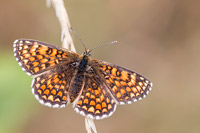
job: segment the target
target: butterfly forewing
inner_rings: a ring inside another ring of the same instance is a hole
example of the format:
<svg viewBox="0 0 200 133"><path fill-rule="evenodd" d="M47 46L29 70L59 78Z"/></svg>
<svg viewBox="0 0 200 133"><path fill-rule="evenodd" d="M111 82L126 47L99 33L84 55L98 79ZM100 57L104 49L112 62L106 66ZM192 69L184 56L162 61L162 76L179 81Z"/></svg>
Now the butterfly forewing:
<svg viewBox="0 0 200 133"><path fill-rule="evenodd" d="M125 69L125 68L102 61L93 60L94 63L95 61L98 65L97 69L98 68L100 69L103 76L103 79L109 89L109 90L114 97L118 103L123 104L129 103L127 104L129 104L138 100L140 100L145 97L148 94L152 87L152 83L148 80L142 76L132 71Z"/></svg>
<svg viewBox="0 0 200 133"><path fill-rule="evenodd" d="M36 75L46 71L57 66L58 64L62 64L62 63L66 64L72 62L78 58L78 54L55 46L55 45L48 44L43 42L33 40L29 40L21 39L20 40L16 40L14 43L14 54L19 64L25 72L29 75Z"/></svg>

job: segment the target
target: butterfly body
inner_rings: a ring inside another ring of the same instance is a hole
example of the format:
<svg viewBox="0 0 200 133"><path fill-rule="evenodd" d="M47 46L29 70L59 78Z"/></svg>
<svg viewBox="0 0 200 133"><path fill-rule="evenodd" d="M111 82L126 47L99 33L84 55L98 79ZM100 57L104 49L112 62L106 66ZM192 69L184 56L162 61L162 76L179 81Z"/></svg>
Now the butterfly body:
<svg viewBox="0 0 200 133"><path fill-rule="evenodd" d="M72 102L76 99L80 92L84 84L85 80L85 72L87 67L88 59L88 55L83 55L83 56L78 64L77 68L75 72L74 79L71 81L69 90L70 102Z"/></svg>
<svg viewBox="0 0 200 133"><path fill-rule="evenodd" d="M90 57L90 52L86 50L83 55L79 55L69 50L46 43L34 40L20 39L15 41L13 45L14 49L14 55L17 61L21 67L28 75L33 77L32 86L32 92L35 96L38 101L43 105L55 108L61 108L65 107L69 103L73 103L73 106L76 112L84 116L86 116L92 119L102 119L111 116L116 109L117 105L128 104L140 100L146 96L152 88L152 84L150 81L139 74L122 67L103 61L92 59Z"/></svg>

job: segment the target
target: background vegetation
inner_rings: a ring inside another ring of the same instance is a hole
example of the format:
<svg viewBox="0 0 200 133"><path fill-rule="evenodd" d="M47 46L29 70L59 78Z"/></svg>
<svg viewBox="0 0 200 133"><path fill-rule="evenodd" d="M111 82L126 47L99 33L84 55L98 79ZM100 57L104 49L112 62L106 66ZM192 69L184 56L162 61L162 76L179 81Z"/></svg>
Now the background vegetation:
<svg viewBox="0 0 200 133"><path fill-rule="evenodd" d="M68 11L72 26L86 44L88 48L93 48L98 45L113 41L118 39L118 44L97 49L92 53L94 58L103 60L120 65L140 73L150 79L154 84L152 92L143 100L131 105L119 106L113 116L109 118L95 122L99 132L108 133L112 132L119 133L123 132L130 133L175 133L179 132L184 133L198 133L200 130L200 95L199 97L200 89L199 85L200 65L200 22L199 9L200 1L194 0L176 0L172 1L168 0L150 0L146 1L136 0L126 0L126 2L121 0L101 0L97 1L85 0L66 0L65 3ZM26 75L17 64L13 55L13 40L21 38L27 38L39 40L55 44L60 45L60 27L52 7L50 9L46 8L46 1L37 1L17 0L19 1L3 0L0 5L0 133L23 133L48 132L50 133L85 132L84 118L73 111L71 105L64 109L53 109L40 105L31 92L31 78ZM79 54L85 50L75 36L75 46Z"/></svg>

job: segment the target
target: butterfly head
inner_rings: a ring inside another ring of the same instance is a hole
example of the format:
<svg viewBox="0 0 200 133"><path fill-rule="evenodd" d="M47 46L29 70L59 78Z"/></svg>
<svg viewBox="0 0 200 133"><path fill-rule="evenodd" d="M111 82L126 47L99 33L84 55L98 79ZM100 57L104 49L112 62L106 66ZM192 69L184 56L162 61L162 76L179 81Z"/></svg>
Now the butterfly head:
<svg viewBox="0 0 200 133"><path fill-rule="evenodd" d="M91 56L91 54L90 53L94 50L100 47L105 46L110 44L114 44L118 42L116 41L114 41L109 43L101 45L100 45L90 50L91 49L87 49L84 43L82 43L85 49L85 53L84 51L83 55Z"/></svg>
<svg viewBox="0 0 200 133"><path fill-rule="evenodd" d="M92 50L86 49L85 48L85 53L84 51L83 55L91 56L91 54L90 54Z"/></svg>
<svg viewBox="0 0 200 133"><path fill-rule="evenodd" d="M71 31L75 34L80 41L83 46L84 46L85 50L86 51L82 54L86 56L91 56L91 54L90 53L94 50L100 47L105 46L110 44L114 44L118 42L116 41L115 41L101 45L98 46L90 50L86 48L86 46L76 33L72 28L73 27L70 27Z"/></svg>

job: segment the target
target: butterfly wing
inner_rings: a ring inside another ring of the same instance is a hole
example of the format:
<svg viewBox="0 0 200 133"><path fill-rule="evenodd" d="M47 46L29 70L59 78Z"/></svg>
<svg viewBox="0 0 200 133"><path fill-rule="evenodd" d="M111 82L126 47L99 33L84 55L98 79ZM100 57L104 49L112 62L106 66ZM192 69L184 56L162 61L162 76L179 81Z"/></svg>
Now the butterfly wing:
<svg viewBox="0 0 200 133"><path fill-rule="evenodd" d="M65 107L65 106L68 102L68 93L67 93L69 86L69 84L73 76L75 70L75 66L72 64L75 62L79 59L79 55L75 53L68 50L57 47L53 45L38 41L33 40L21 39L15 41L13 47L14 45L14 54L19 64L25 72L29 75L34 77L33 81L32 82L32 91L36 98L40 103L50 107L54 107L56 108L61 107Z"/></svg>
<svg viewBox="0 0 200 133"><path fill-rule="evenodd" d="M92 119L102 119L108 117L112 115L116 108L116 104L105 88L106 87L104 83L95 75L86 76L85 80L85 85L82 91L82 93L75 104L75 110L76 112L82 114L80 115L86 116Z"/></svg>
<svg viewBox="0 0 200 133"><path fill-rule="evenodd" d="M56 108L61 107L65 107L65 106L67 103L69 98L68 94L68 90L70 82L73 76L74 70L75 72L75 67L74 67L70 65L65 65L67 66L61 66L57 68L55 68L35 78L32 83L32 91L36 98L37 99L38 99L40 103L50 107L54 107Z"/></svg>
<svg viewBox="0 0 200 133"><path fill-rule="evenodd" d="M46 43L38 41L25 39L18 39L20 40L16 40L13 45L14 49L14 56L15 56L17 61L22 68L22 70L26 72L28 75L33 76L40 74L55 67L59 64L66 63L64 64L68 64L75 61L79 56L79 55L71 51Z"/></svg>
<svg viewBox="0 0 200 133"><path fill-rule="evenodd" d="M93 68L102 78L102 79L107 86L110 92L118 103L121 104L129 104L138 100L140 100L146 96L152 88L152 84L149 80L137 73L129 70L125 68L115 65L113 65L107 62L103 61L96 60L92 60L93 64Z"/></svg>
<svg viewBox="0 0 200 133"><path fill-rule="evenodd" d="M56 68L49 71L35 78L34 79L32 82L32 92L35 96L38 101L42 104L51 107L56 108L60 108L65 107L69 100L68 93L69 84L73 75L73 73L75 70L75 68L71 66L64 66L61 68Z"/></svg>

